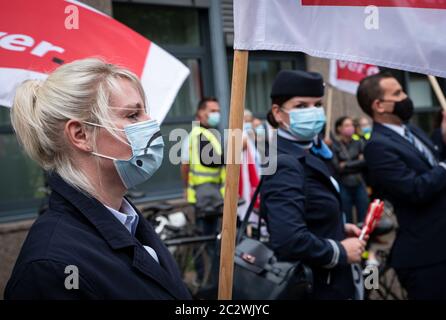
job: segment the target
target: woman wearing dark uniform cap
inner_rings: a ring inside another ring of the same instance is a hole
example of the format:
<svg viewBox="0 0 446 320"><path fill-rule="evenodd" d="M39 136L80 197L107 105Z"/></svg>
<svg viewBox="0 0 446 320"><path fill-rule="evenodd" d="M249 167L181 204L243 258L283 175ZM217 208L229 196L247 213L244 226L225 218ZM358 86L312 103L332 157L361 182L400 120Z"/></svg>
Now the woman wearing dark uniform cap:
<svg viewBox="0 0 446 320"><path fill-rule="evenodd" d="M261 192L262 206L261 210L266 218L270 237L270 245L280 259L286 261L301 260L313 269L314 287L310 299L355 299L355 290L351 264L359 262L366 243L358 239L360 231L356 226L344 223L340 202L339 187L336 181L331 175L326 165L315 148L314 142L326 122L322 101L324 90L323 80L320 74L300 71L281 71L276 78L271 91L272 107L268 114L268 120L273 127L277 128L277 170L273 175L265 176Z"/></svg>

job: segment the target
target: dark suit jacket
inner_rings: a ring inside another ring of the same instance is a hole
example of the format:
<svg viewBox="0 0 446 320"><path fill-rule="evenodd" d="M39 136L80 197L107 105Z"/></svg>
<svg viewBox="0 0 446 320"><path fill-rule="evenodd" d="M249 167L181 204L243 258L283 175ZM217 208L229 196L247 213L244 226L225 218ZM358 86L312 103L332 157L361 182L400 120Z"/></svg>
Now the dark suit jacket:
<svg viewBox="0 0 446 320"><path fill-rule="evenodd" d="M70 186L57 175L53 174L48 181L53 191L49 203L49 210L37 219L30 230L21 251L5 291L5 299L189 299L190 295L181 278L176 263L167 249L162 243L147 220L138 213L139 219L135 237L97 200L87 196ZM73 274L73 269L65 271L67 266L76 266L79 273L79 289L65 289L65 278ZM142 246L146 244L155 250L159 258L159 265Z"/></svg>
<svg viewBox="0 0 446 320"><path fill-rule="evenodd" d="M391 256L391 263L394 267L405 268L423 266L446 260L446 170L440 166L432 167L422 154L409 142L399 134L379 123L374 123L372 136L365 148L365 156L370 175L370 183L379 197L389 200L393 205L399 224L399 228ZM437 149L423 132L418 128L410 126L413 133L421 141L437 156Z"/></svg>
<svg viewBox="0 0 446 320"><path fill-rule="evenodd" d="M433 142L438 148L438 150L439 156L441 160L445 160L446 158L446 145L444 141L443 140L441 129L442 128L438 128L434 130L434 131L431 138Z"/></svg>
<svg viewBox="0 0 446 320"><path fill-rule="evenodd" d="M347 263L346 253L343 247L339 242L345 238L343 221L339 194L330 179L330 174L326 165L318 158L305 151L297 143L278 136L277 143L277 172L273 175L265 176L261 190L261 207L262 215L266 216L268 228L270 235L270 245L280 259L286 261L301 260L312 267L314 275L314 299L345 299L353 297L353 284L351 268ZM323 268L332 262L335 251L328 239L332 239L339 250L339 263L333 268Z"/></svg>

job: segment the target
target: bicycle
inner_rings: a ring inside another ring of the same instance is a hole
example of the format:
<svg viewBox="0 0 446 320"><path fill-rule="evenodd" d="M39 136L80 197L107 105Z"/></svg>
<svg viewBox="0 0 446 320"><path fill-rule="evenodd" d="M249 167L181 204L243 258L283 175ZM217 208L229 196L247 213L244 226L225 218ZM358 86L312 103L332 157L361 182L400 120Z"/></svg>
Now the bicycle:
<svg viewBox="0 0 446 320"><path fill-rule="evenodd" d="M194 296L211 282L212 269L217 263L213 261L214 257L210 257L206 249L206 245L210 243L216 244L219 237L217 233L213 235L202 235L201 232L193 222L181 211L174 212L174 207L166 203L144 205L140 209L143 214L147 216L147 220L151 223L155 230L171 253L176 261L185 282L192 294ZM203 261L204 273L202 281L198 284L194 279L193 274L196 268L196 262L199 260ZM220 217L222 214L222 204L215 213L206 213L209 215L214 214Z"/></svg>
<svg viewBox="0 0 446 320"><path fill-rule="evenodd" d="M150 204L141 208L141 212L146 213L148 219L152 224L160 237L175 259L185 282L189 289L192 295L196 299L217 299L217 277L220 258L219 243L221 235L217 233L209 235L203 235L201 230L185 215L185 221L181 226L177 225L172 225L172 215L178 213L173 212L173 206L164 203L159 204ZM210 217L216 216L220 221L223 213L223 202L215 208L209 211L199 213L198 216ZM197 265L197 261L202 261L203 271L203 276L200 282L196 282ZM215 250L206 250L208 245L215 246ZM238 206L242 205L244 201L239 199ZM195 272L195 278L192 276ZM221 221L218 224L219 227Z"/></svg>

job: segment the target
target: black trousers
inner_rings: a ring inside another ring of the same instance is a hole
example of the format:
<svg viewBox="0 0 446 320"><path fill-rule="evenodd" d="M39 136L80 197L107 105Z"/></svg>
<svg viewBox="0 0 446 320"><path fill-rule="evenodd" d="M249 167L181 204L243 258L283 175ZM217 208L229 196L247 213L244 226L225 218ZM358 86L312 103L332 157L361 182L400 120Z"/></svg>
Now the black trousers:
<svg viewBox="0 0 446 320"><path fill-rule="evenodd" d="M401 284L406 290L408 294L408 298L412 300L431 300L446 299L446 261L432 265L414 268L396 268L396 273Z"/></svg>

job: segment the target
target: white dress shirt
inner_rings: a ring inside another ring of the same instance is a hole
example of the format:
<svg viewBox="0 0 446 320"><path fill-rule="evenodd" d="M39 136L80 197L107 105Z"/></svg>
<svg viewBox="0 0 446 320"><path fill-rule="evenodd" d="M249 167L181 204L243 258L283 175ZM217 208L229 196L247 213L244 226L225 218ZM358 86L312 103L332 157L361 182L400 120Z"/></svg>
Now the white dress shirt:
<svg viewBox="0 0 446 320"><path fill-rule="evenodd" d="M431 151L424 143L420 141L416 135L412 133L412 135L414 139L415 149L416 147L419 151L420 150L422 149L424 154L428 157L429 162L432 162L431 161L437 165L439 165L445 169L446 169L446 163L442 162L438 163L435 157ZM406 126L402 125L398 125L382 123L382 125L383 125L388 128L395 132L407 140L405 133Z"/></svg>

